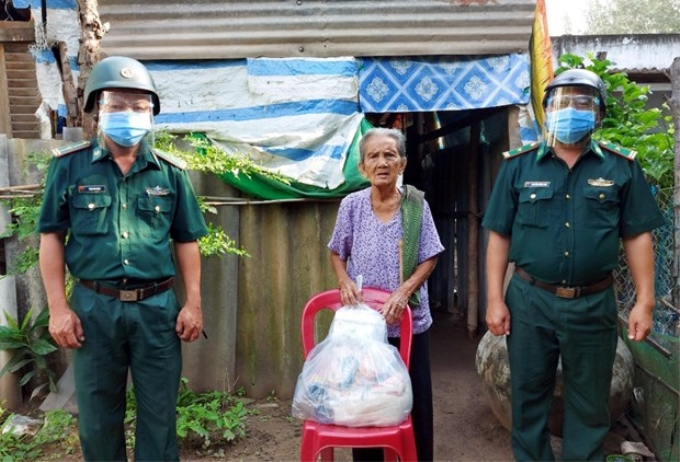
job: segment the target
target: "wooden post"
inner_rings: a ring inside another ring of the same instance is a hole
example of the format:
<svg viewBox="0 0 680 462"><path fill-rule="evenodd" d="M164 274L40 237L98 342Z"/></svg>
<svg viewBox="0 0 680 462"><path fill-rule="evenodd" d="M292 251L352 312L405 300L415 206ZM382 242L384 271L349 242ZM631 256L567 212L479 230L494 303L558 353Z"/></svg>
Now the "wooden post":
<svg viewBox="0 0 680 462"><path fill-rule="evenodd" d="M477 337L478 319L479 289L478 267L479 249L479 241L478 237L479 231L478 188L478 161L479 151L480 121L475 121L470 128L470 137L468 171L467 177L468 181L468 238L467 261L468 265L467 280L468 291L467 296L467 322L468 338L473 339Z"/></svg>
<svg viewBox="0 0 680 462"><path fill-rule="evenodd" d="M84 89L92 68L101 58L101 41L108 29L108 25L103 24L100 19L98 11L98 0L78 0L78 8L81 28L80 49L78 55L78 61L80 72L78 81L77 94L78 107L81 112L84 105ZM92 114L82 113L82 126L84 139L88 139L94 136L96 129L96 116Z"/></svg>
<svg viewBox="0 0 680 462"><path fill-rule="evenodd" d="M67 127L79 127L81 122L80 111L78 104L77 91L76 86L73 80L73 76L68 58L68 51L66 43L62 41L59 44L60 63L61 70L62 92L67 110Z"/></svg>

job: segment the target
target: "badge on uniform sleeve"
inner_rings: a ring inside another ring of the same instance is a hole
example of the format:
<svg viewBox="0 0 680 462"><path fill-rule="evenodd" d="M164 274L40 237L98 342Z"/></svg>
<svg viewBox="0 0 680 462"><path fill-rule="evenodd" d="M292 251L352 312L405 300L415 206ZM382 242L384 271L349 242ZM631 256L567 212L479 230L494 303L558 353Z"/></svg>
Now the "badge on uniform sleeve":
<svg viewBox="0 0 680 462"><path fill-rule="evenodd" d="M170 190L166 188L162 188L158 185L154 187L148 187L146 188L146 192L148 196L164 196L169 194Z"/></svg>
<svg viewBox="0 0 680 462"><path fill-rule="evenodd" d="M605 179L604 180L601 176L600 178L594 179L588 179L588 184L593 186L602 187L610 187L614 185L614 181Z"/></svg>

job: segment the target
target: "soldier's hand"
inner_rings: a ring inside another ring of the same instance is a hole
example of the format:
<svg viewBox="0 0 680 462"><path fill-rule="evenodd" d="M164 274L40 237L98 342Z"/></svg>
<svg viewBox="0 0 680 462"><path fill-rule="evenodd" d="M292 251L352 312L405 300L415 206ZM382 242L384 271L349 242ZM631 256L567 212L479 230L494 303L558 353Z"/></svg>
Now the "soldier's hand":
<svg viewBox="0 0 680 462"><path fill-rule="evenodd" d="M653 318L652 311L644 306L636 303L630 313L628 324L628 339L639 342L644 340L648 336L652 329L653 323Z"/></svg>
<svg viewBox="0 0 680 462"><path fill-rule="evenodd" d="M51 309L48 329L51 336L59 346L73 349L81 347L84 340L84 334L80 320L76 314L67 306L57 309Z"/></svg>
<svg viewBox="0 0 680 462"><path fill-rule="evenodd" d="M486 322L490 332L494 335L498 336L503 335L510 335L510 313L505 303L501 301L502 302L489 303L487 307Z"/></svg>
<svg viewBox="0 0 680 462"><path fill-rule="evenodd" d="M188 342L192 342L196 340L202 332L203 328L202 312L200 306L195 306L187 304L181 310L178 316L176 324L176 331L181 340Z"/></svg>

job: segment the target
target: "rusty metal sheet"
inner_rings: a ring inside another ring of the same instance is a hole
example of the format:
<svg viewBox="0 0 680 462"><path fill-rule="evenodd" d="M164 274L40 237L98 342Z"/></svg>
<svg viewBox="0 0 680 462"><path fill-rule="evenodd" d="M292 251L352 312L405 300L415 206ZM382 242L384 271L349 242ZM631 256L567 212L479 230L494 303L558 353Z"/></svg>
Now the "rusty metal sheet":
<svg viewBox="0 0 680 462"><path fill-rule="evenodd" d="M110 30L103 39L104 52L110 55L124 55L143 60L172 59L231 59L253 57L419 56L426 55L471 55L504 54L527 50L534 13L535 0L394 0L377 2L372 0L296 0L234 0L229 2L204 0L188 2L156 0L139 1L123 0L101 0L98 5L102 21L110 23Z"/></svg>

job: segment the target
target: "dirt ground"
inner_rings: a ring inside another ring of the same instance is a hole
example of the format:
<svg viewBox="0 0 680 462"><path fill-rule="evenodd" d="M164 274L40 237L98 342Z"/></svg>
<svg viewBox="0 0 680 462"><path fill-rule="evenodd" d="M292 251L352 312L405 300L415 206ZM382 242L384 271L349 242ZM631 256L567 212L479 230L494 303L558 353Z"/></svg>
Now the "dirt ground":
<svg viewBox="0 0 680 462"><path fill-rule="evenodd" d="M465 325L461 322L454 322L449 315L435 313L435 322L431 330L431 353L434 400L434 455L436 461L458 461L501 462L513 460L510 443L510 433L499 422L493 414L483 394L481 380L475 371L475 358L477 346L481 336L474 340L468 340ZM259 411L248 419L248 438L229 448L215 460L238 461L299 461L301 422L291 417L291 400L252 402L248 407ZM605 441L605 454L619 453L621 440L642 441L640 436L624 419L615 425ZM336 449L334 455L336 461L351 461L351 454L349 449ZM559 458L561 439L552 437L553 449ZM210 460L184 453L182 460Z"/></svg>
<svg viewBox="0 0 680 462"><path fill-rule="evenodd" d="M434 399L435 448L434 453L436 461L462 461L497 462L512 461L509 432L499 423L485 399L480 380L475 370L475 354L480 337L469 341L464 323L453 321L449 315L435 313L435 322L431 330L431 353ZM247 421L247 437L234 444L211 454L198 454L194 451L185 450L181 451L181 461L298 461L301 435L301 422L291 416L291 400L269 399L256 401L246 400L247 408L252 412ZM640 441L639 436L629 427L616 426L617 430L609 436L605 444L611 448L607 453L616 453L622 439ZM47 452L42 460L80 461L81 457L77 448L73 453L66 455L62 452ZM351 452L347 449L336 449L334 455L336 461L351 461ZM559 454L560 440L553 437L553 449Z"/></svg>
<svg viewBox="0 0 680 462"><path fill-rule="evenodd" d="M499 424L484 398L474 364L478 339L473 341L467 339L465 326L451 322L447 315L437 316L431 331L431 353L434 397L435 451L435 460L464 461L511 461L510 436L508 431ZM290 418L290 401L279 400L275 402L253 402L250 407L258 409L259 415L248 417L248 438L227 449L224 461L298 461L301 431L300 421ZM335 459L341 461L351 460L350 451L345 449L335 449ZM186 453L184 460L199 460Z"/></svg>

